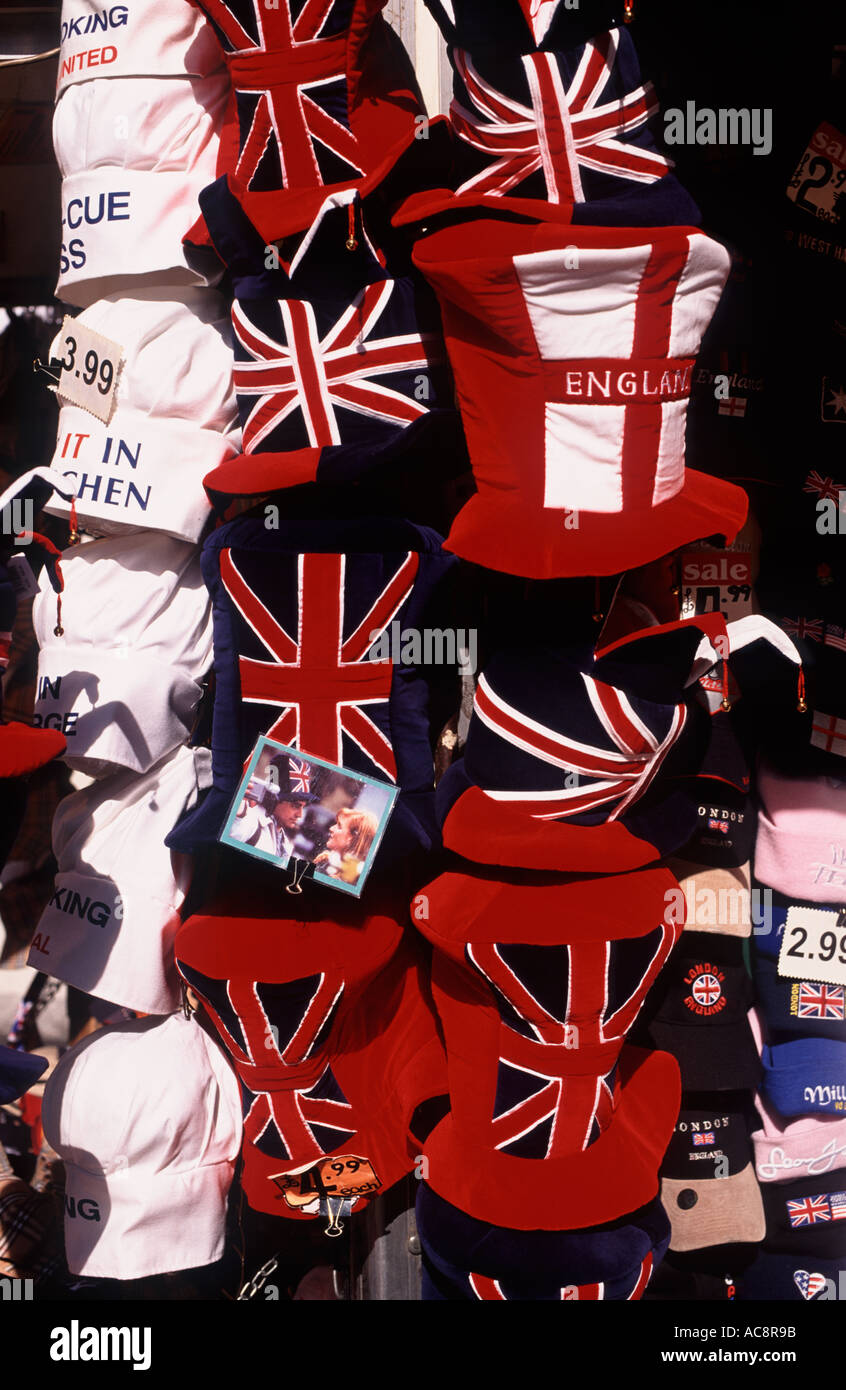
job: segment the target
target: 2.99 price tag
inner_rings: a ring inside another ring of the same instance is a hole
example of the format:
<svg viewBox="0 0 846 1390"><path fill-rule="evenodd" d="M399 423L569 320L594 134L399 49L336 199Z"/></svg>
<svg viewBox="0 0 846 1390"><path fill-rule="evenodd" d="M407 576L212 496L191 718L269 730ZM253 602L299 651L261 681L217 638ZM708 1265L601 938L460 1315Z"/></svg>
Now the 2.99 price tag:
<svg viewBox="0 0 846 1390"><path fill-rule="evenodd" d="M57 393L67 401L84 409L107 425L111 417L119 372L123 356L123 347L95 332L79 320L65 316L62 328L53 346L53 355L57 357L61 354L61 371Z"/></svg>
<svg viewBox="0 0 846 1390"><path fill-rule="evenodd" d="M778 972L781 976L846 985L846 912L838 912L822 909L791 906L788 910L778 964Z"/></svg>
<svg viewBox="0 0 846 1390"><path fill-rule="evenodd" d="M812 137L789 184L787 194L797 205L821 220L834 224L840 222L846 201L846 137L828 122L822 122Z"/></svg>

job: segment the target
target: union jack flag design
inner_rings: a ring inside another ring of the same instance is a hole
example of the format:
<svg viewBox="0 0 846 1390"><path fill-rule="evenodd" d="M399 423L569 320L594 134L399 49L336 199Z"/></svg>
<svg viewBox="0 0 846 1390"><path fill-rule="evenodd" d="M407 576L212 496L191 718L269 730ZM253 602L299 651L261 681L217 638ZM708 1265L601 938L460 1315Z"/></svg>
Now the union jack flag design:
<svg viewBox="0 0 846 1390"><path fill-rule="evenodd" d="M804 492L814 494L819 498L838 502L840 492L842 488L841 484L837 483L830 477L825 477L816 470L811 469L807 476L803 488Z"/></svg>
<svg viewBox="0 0 846 1390"><path fill-rule="evenodd" d="M569 1284L543 1297L539 1301L637 1301L641 1299L649 1282L653 1270L654 1256L649 1251L634 1272L613 1280L590 1284ZM468 1295L477 1301L499 1301L526 1300L527 1290L511 1285L507 1280L500 1280L475 1273L466 1275ZM533 1301L537 1301L539 1297L537 1290L532 1290Z"/></svg>
<svg viewBox="0 0 846 1390"><path fill-rule="evenodd" d="M518 943L470 944L465 947L465 958L492 990L502 1024L496 1098L491 1124L492 1143L496 1149L516 1157L544 1159L584 1150L608 1128L615 1106L615 1062L604 1075L570 1074L568 1062L588 1048L622 1044L637 1015L648 990L674 945L681 928L665 924L643 937L618 941L601 940L557 946L542 946Z"/></svg>
<svg viewBox="0 0 846 1390"><path fill-rule="evenodd" d="M715 1137L713 1132L697 1132L692 1135L693 1147L713 1146L715 1142Z"/></svg>
<svg viewBox="0 0 846 1390"><path fill-rule="evenodd" d="M708 830L715 830L727 835L729 827L728 822L717 818L709 818L708 823Z"/></svg>
<svg viewBox="0 0 846 1390"><path fill-rule="evenodd" d="M530 755L531 761L522 759L527 790L486 790L491 799L521 804L535 819L564 819L602 810L604 819L615 820L645 793L686 724L687 712L684 705L667 707L667 725L660 735L653 731L623 691L583 673L578 673L591 714L590 726L595 736L572 737L529 717L495 690L486 674L479 679L473 708L479 722L513 750ZM548 790L529 790L529 777L538 782L539 766L561 770L553 776L558 785Z"/></svg>
<svg viewBox="0 0 846 1390"><path fill-rule="evenodd" d="M834 985L800 982L798 986L796 1006L797 1017L810 1017L820 1019L844 1020L846 1013L844 1002L844 986Z"/></svg>
<svg viewBox="0 0 846 1390"><path fill-rule="evenodd" d="M242 415L244 452L285 451L349 444L358 449L398 432L428 413L429 405L414 395L420 381L415 375L438 359L437 336L420 333L407 298L393 279L368 285L335 315L325 305L294 299L276 301L276 327L270 329L256 321L254 307L235 301L231 312L236 342L234 383Z"/></svg>
<svg viewBox="0 0 846 1390"><path fill-rule="evenodd" d="M235 180L252 192L320 186L359 179L365 171L369 160L350 124L349 30L357 0L279 0L271 7L262 0L201 0L202 7L215 27L227 57L239 124L239 152L234 172ZM383 23L378 13L383 4L370 4L370 23Z"/></svg>
<svg viewBox="0 0 846 1390"><path fill-rule="evenodd" d="M339 554L262 554L223 548L219 558L221 582L240 619L237 640L241 703L267 710L246 737L250 747L259 733L327 761L397 781L397 767L387 712L394 674L391 660L369 661L367 652L408 600L417 577L420 559L415 551L388 558L374 593L372 567L374 557ZM280 594L296 593L296 608L281 617ZM296 564L295 584L289 567Z"/></svg>
<svg viewBox="0 0 846 1390"><path fill-rule="evenodd" d="M800 1200L788 1200L786 1205L789 1223L792 1228L831 1221L831 1211L827 1195L823 1195L804 1198Z"/></svg>
<svg viewBox="0 0 846 1390"><path fill-rule="evenodd" d="M659 106L651 84L641 84L631 39L614 28L574 51L578 58L550 51L528 53L520 60L522 70L503 92L481 74L470 55L458 47L451 51L457 82L449 117L458 136L483 162L483 166L461 184L457 192L506 195L536 175L543 179L544 197L552 203L585 202L590 194L590 174L637 184L654 184L668 175L672 163L659 153L645 126Z"/></svg>
<svg viewBox="0 0 846 1390"><path fill-rule="evenodd" d="M796 619L784 618L780 624L785 632L797 638L812 641L823 642L823 621L819 619L810 619L803 617Z"/></svg>
<svg viewBox="0 0 846 1390"><path fill-rule="evenodd" d="M327 972L281 983L212 979L179 961L180 972L202 998L232 1060L242 1086L245 1140L268 1157L299 1162L320 1158L349 1141L356 1131L352 1108L341 1089L324 1052L342 999L344 982ZM273 1090L262 1090L259 1081L274 1064L280 1070L281 1084Z"/></svg>
<svg viewBox="0 0 846 1390"><path fill-rule="evenodd" d="M308 795L310 792L311 768L310 763L290 757L288 758L290 791Z"/></svg>

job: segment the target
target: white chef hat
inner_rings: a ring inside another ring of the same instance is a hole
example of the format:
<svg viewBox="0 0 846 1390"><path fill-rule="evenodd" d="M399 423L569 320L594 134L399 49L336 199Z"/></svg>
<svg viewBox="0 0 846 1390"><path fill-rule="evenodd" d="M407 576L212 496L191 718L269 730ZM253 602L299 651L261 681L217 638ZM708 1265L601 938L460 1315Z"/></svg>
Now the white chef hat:
<svg viewBox="0 0 846 1390"><path fill-rule="evenodd" d="M68 1267L74 1274L128 1280L212 1264L223 1255L227 1198L242 1135L238 1083L218 1048L196 1022L179 1013L160 1019L149 1018L111 1025L88 1037L62 1057L45 1087L41 1114L46 1138L63 1160L65 1171L65 1244Z"/></svg>
<svg viewBox="0 0 846 1390"><path fill-rule="evenodd" d="M58 868L51 900L40 918L30 950L30 966L117 1005L149 1014L172 1013L180 1007L181 993L173 956L173 942L190 877L191 859L168 851L163 839L181 815L195 803L200 792L211 785L211 755L208 749L181 747L142 777L127 771L96 781L62 800L53 819L52 842Z"/></svg>
<svg viewBox="0 0 846 1390"><path fill-rule="evenodd" d="M230 85L225 71L205 78L130 78L116 82L102 77L67 88L58 100L53 119L53 143L62 178L62 251L56 296L82 307L121 288L128 293L133 280L143 276L148 284L190 285L204 282L202 275L188 269L181 240L198 216L198 195L216 176L220 131Z"/></svg>
<svg viewBox="0 0 846 1390"><path fill-rule="evenodd" d="M75 319L120 347L123 360L108 424L77 406L65 403L60 410L57 443L51 467L74 484L77 492L76 511L80 524L101 535L156 529L186 541L197 542L211 510L201 481L211 469L236 456L240 448L240 428L232 378L233 365L229 318L222 300L214 291L192 288L179 293L147 289L127 297L115 294L93 304ZM68 515L70 504L56 493L45 509L53 515ZM64 357L62 329L51 349L53 357Z"/></svg>
<svg viewBox="0 0 846 1390"><path fill-rule="evenodd" d="M137 534L91 541L63 552L60 563L65 586L61 595L55 594L45 569L33 605L33 622L40 649L34 723L63 731L69 744L65 762L95 778L123 768L145 773L188 738L202 691L200 682L212 660L212 622L209 596L202 577L197 548L154 531Z"/></svg>
<svg viewBox="0 0 846 1390"><path fill-rule="evenodd" d="M223 67L223 54L210 23L199 7L188 0L122 0L119 4L105 0L64 0L61 17L57 96L69 85L103 77L120 78L149 75L166 76L207 76Z"/></svg>

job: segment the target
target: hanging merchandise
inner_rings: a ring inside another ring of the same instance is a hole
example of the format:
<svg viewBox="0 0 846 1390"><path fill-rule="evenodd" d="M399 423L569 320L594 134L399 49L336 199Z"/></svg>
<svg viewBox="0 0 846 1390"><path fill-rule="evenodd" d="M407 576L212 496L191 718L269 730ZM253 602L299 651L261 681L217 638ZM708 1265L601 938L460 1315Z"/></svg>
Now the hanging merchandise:
<svg viewBox="0 0 846 1390"><path fill-rule="evenodd" d="M64 552L61 618L57 622L57 597L43 579L33 606L33 621L39 644L38 683L34 719L44 727L60 727L69 739L67 764L95 777L124 768L144 774L185 741L193 725L201 694L201 681L211 663L211 613L195 547L156 532L90 541Z"/></svg>
<svg viewBox="0 0 846 1390"><path fill-rule="evenodd" d="M177 299L167 290L138 290L132 297L116 294L96 302L57 335L52 351L67 371L88 380L97 373L98 359L95 349L84 350L83 326L112 341L118 348L112 404L107 419L98 419L85 409L61 398L58 435L52 466L76 492L74 507L77 524L95 535L117 535L141 531L159 531L184 541L198 543L210 513L202 482L205 473L237 454L240 442L232 380L232 361L225 301L212 292L184 288ZM71 505L55 494L44 507L49 515L68 516Z"/></svg>
<svg viewBox="0 0 846 1390"><path fill-rule="evenodd" d="M670 1250L685 1252L733 1243L759 1243L765 1236L764 1210L755 1172L748 1120L742 1096L734 1093L699 1096L696 1109L684 1103L662 1164L661 1199L672 1223Z"/></svg>

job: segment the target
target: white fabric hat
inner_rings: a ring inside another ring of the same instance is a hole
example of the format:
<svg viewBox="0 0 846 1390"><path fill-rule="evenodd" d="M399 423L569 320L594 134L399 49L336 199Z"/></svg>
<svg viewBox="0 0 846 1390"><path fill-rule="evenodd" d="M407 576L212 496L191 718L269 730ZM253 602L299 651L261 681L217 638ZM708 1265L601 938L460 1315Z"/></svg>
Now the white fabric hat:
<svg viewBox="0 0 846 1390"><path fill-rule="evenodd" d="M197 548L153 531L89 542L64 551L60 562L65 584L61 599L62 635L56 635L58 600L45 569L33 605L33 623L40 650L34 718L36 725L61 729L68 741L67 765L96 778L124 768L145 774L189 736L201 694L200 681L212 660L212 621L210 599L202 577Z"/></svg>
<svg viewBox="0 0 846 1390"><path fill-rule="evenodd" d="M201 481L211 469L239 454L240 428L232 378L233 366L229 317L221 298L210 290L188 289L176 299L163 290L145 290L132 297L111 296L88 307L77 320L123 348L123 362L108 425L81 408L67 403L60 410L57 443L51 466L76 486L78 522L97 534L106 535L156 529L186 541L198 541L211 509ZM45 507L52 515L67 515L71 507L56 495ZM62 357L63 330L52 344L51 355Z"/></svg>
<svg viewBox="0 0 846 1390"><path fill-rule="evenodd" d="M207 1265L221 1258L224 1247L226 1203L242 1133L238 1082L217 1047L198 1024L179 1013L163 1019L147 1019L115 1024L93 1034L63 1056L45 1088L41 1115L46 1137L65 1164L65 1243L68 1268L77 1275L128 1280Z"/></svg>
<svg viewBox="0 0 846 1390"><path fill-rule="evenodd" d="M58 868L52 897L38 924L27 963L53 977L121 1006L149 1014L172 1013L180 1007L181 993L173 956L173 940L179 924L179 911L190 883L192 861L184 855L171 856L163 840L181 814L195 804L199 793L211 785L211 751L182 747L143 777L126 772L95 782L63 799L53 819L52 842Z"/></svg>
<svg viewBox="0 0 846 1390"><path fill-rule="evenodd" d="M216 176L220 130L229 87L226 72L203 78L134 78L116 82L101 78L69 87L59 99L53 118L53 143L62 178L62 250L56 296L83 308L110 293L129 292L134 279L146 276L148 283L187 285L205 283L202 275L188 268L181 240L199 215L198 195Z"/></svg>
<svg viewBox="0 0 846 1390"><path fill-rule="evenodd" d="M210 24L200 9L189 0L125 0L121 3L110 3L106 0L64 0L61 18L57 97L69 85L102 77L163 76L206 76L224 66L223 54Z"/></svg>

